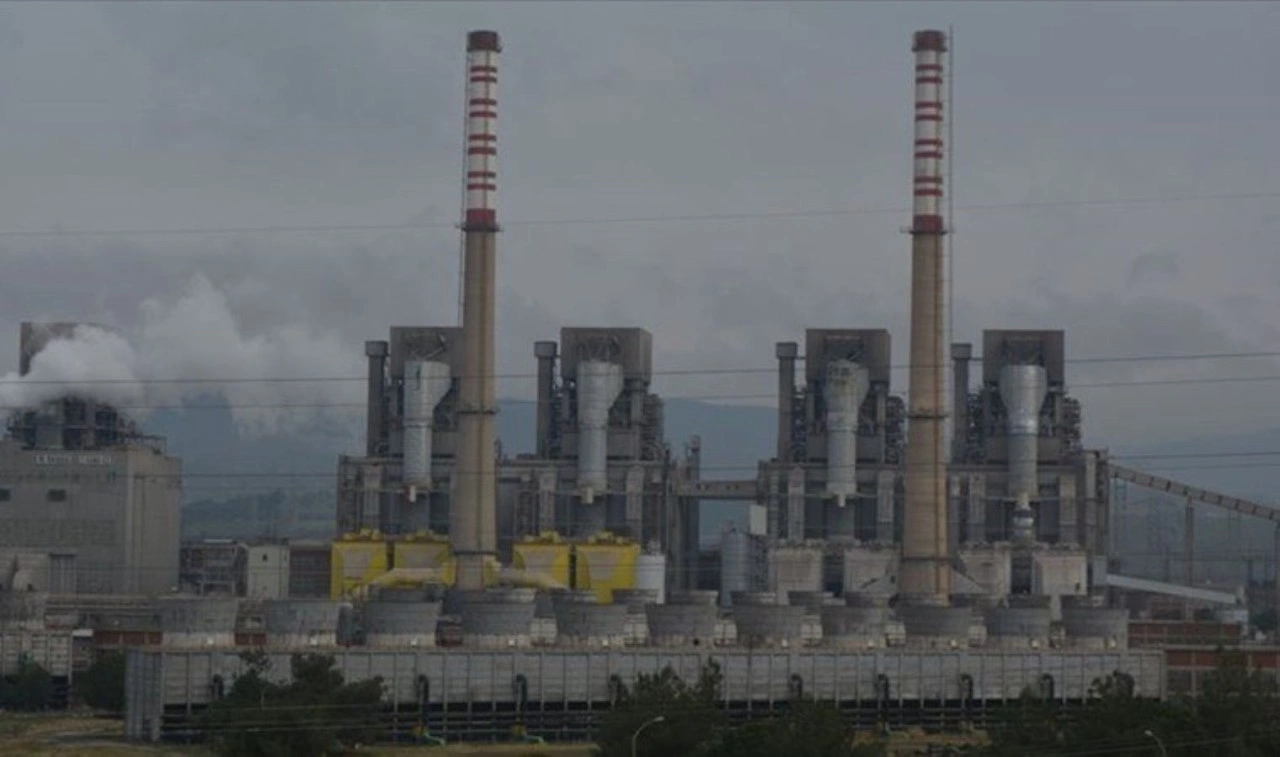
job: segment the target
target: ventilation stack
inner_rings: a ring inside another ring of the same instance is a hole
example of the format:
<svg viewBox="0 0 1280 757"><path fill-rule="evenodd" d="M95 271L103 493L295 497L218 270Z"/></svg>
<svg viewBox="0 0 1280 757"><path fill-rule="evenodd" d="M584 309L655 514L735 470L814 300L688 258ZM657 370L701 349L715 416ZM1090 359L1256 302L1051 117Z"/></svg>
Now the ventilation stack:
<svg viewBox="0 0 1280 757"><path fill-rule="evenodd" d="M384 451L383 430L385 426L386 402L386 366L389 345L387 341L365 341L365 353L368 360L366 427L366 455L371 458L380 456Z"/></svg>
<svg viewBox="0 0 1280 757"><path fill-rule="evenodd" d="M498 33L491 31L473 31L468 36L467 60L466 197L462 226L464 237L462 347L458 411L459 436L456 464L457 481L454 505L450 510L451 528L450 540L457 562L456 587L467 592L484 588L485 563L496 555L495 364L496 235L499 229L496 212L497 98L498 59L501 47Z"/></svg>

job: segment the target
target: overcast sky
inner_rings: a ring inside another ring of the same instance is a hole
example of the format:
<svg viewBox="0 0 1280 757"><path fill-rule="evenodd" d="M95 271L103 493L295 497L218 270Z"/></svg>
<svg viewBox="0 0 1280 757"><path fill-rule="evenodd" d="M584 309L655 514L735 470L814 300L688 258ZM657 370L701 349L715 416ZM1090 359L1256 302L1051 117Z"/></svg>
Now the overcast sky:
<svg viewBox="0 0 1280 757"><path fill-rule="evenodd" d="M163 314L183 297L224 306L210 350L238 338L262 347L290 338L306 346L268 370L280 375L361 375L361 344L395 324L452 324L456 314L457 238L465 33L491 27L502 33L500 152L500 372L531 373L533 340L555 338L561 325L640 325L653 331L658 369L761 368L763 374L658 379L667 396L769 396L775 340L803 340L805 327L888 327L898 364L907 358L908 217L912 91L911 31L955 26L955 338L978 342L983 328L1065 328L1070 358L1280 350L1280 153L1273 134L1280 117L1280 7L1275 4L1088 4L647 3L75 4L0 4L0 333L13 335L0 369L16 365L16 324L26 318L94 319L137 333L150 318L169 343L202 344L190 306L177 321L197 331L184 340ZM1280 426L1275 382L1129 387L1089 385L1121 381L1280 374L1276 360L1073 364L1068 375L1084 403L1087 442L1117 444ZM14 236L52 230L191 229L423 222L438 228L265 234ZM582 220L745 213L738 219L591 223ZM816 217L768 217L779 211L867 211ZM532 381L512 381L503 393L527 397Z"/></svg>

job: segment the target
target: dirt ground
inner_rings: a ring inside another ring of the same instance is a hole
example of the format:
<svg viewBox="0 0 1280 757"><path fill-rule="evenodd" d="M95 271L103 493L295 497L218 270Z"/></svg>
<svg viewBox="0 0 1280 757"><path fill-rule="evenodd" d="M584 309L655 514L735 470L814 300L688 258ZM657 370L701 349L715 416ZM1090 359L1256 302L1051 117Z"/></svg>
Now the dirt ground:
<svg viewBox="0 0 1280 757"><path fill-rule="evenodd" d="M23 755L27 757L212 757L210 752L199 747L153 746L124 742L123 721L86 716L52 715L21 715L0 713L0 754ZM358 754L373 757L415 757L419 755L434 757L587 757L592 753L588 745L463 745L439 747L371 747L359 750Z"/></svg>

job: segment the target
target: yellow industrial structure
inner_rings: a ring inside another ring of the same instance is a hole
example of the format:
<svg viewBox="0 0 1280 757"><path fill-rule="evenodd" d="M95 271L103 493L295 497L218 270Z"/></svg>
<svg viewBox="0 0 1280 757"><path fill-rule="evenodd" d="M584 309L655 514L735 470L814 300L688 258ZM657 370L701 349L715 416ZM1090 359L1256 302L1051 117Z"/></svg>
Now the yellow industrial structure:
<svg viewBox="0 0 1280 757"><path fill-rule="evenodd" d="M535 537L527 537L513 546L512 566L504 570L496 561L485 566L484 578L486 585L515 585L543 589L570 588L594 591L600 603L612 602L612 590L635 588L636 566L640 546L606 532L579 543L571 542L554 532L547 532ZM446 538L428 531L390 539L374 529L343 535L332 543L331 598L362 598L373 586L434 585L452 586L456 577L456 561Z"/></svg>

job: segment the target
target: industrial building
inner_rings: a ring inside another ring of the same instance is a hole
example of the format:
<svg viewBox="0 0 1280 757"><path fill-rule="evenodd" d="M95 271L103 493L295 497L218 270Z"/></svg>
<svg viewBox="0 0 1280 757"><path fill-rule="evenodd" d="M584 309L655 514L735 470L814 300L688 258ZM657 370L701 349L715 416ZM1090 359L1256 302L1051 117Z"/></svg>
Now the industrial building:
<svg viewBox="0 0 1280 757"><path fill-rule="evenodd" d="M177 585L182 486L180 461L165 454L163 439L144 435L137 426L113 407L88 396L68 395L12 412L0 450L0 563L15 574L12 583L22 589L58 593L111 593L154 594L173 591ZM79 324L22 324L20 350L23 376L43 348L56 340L70 338Z"/></svg>
<svg viewBox="0 0 1280 757"><path fill-rule="evenodd" d="M950 345L954 382L946 385L942 88L948 41L941 31L916 33L909 399L891 382L891 339L885 329L811 329L799 343L778 343L778 449L752 479L702 479L696 442L678 459L666 441L661 400L652 391L653 338L641 328L565 328L558 339L534 344L537 387L536 453L511 459L494 439L494 351L498 34L482 30L468 36L463 303L461 327L394 327L388 340L368 342L367 444L363 454L339 459L335 541L326 548L262 550L271 566L254 578L249 546L205 545L184 564L184 584L210 597L157 604L159 643L128 653L127 731L147 741L191 734L202 709L224 692L244 667L238 647L262 647L285 670L291 652L331 650L348 679L384 677L388 734L424 727L459 739L493 739L518 722L552 738L583 738L636 675L669 667L687 677L712 658L725 669L724 707L743 714L765 713L800 694L836 703L853 721L940 727L975 725L1031 687L1053 701L1082 702L1095 679L1123 671L1142 696L1164 696L1168 658L1159 650L1131 648L1129 610L1112 601L1117 590L1186 592L1188 588L1138 583L1107 571L1108 481L1140 476L1081 446L1081 406L1067 393L1065 335L1059 331L984 331L979 379L970 380L971 344ZM699 553L697 520L700 503L715 499L754 502L765 515L759 532L728 530L713 561ZM1280 511L1196 491L1188 497L1279 521ZM328 565L327 586L314 585L318 565ZM299 564L313 577L302 599ZM1178 487L1147 476L1142 485Z"/></svg>

